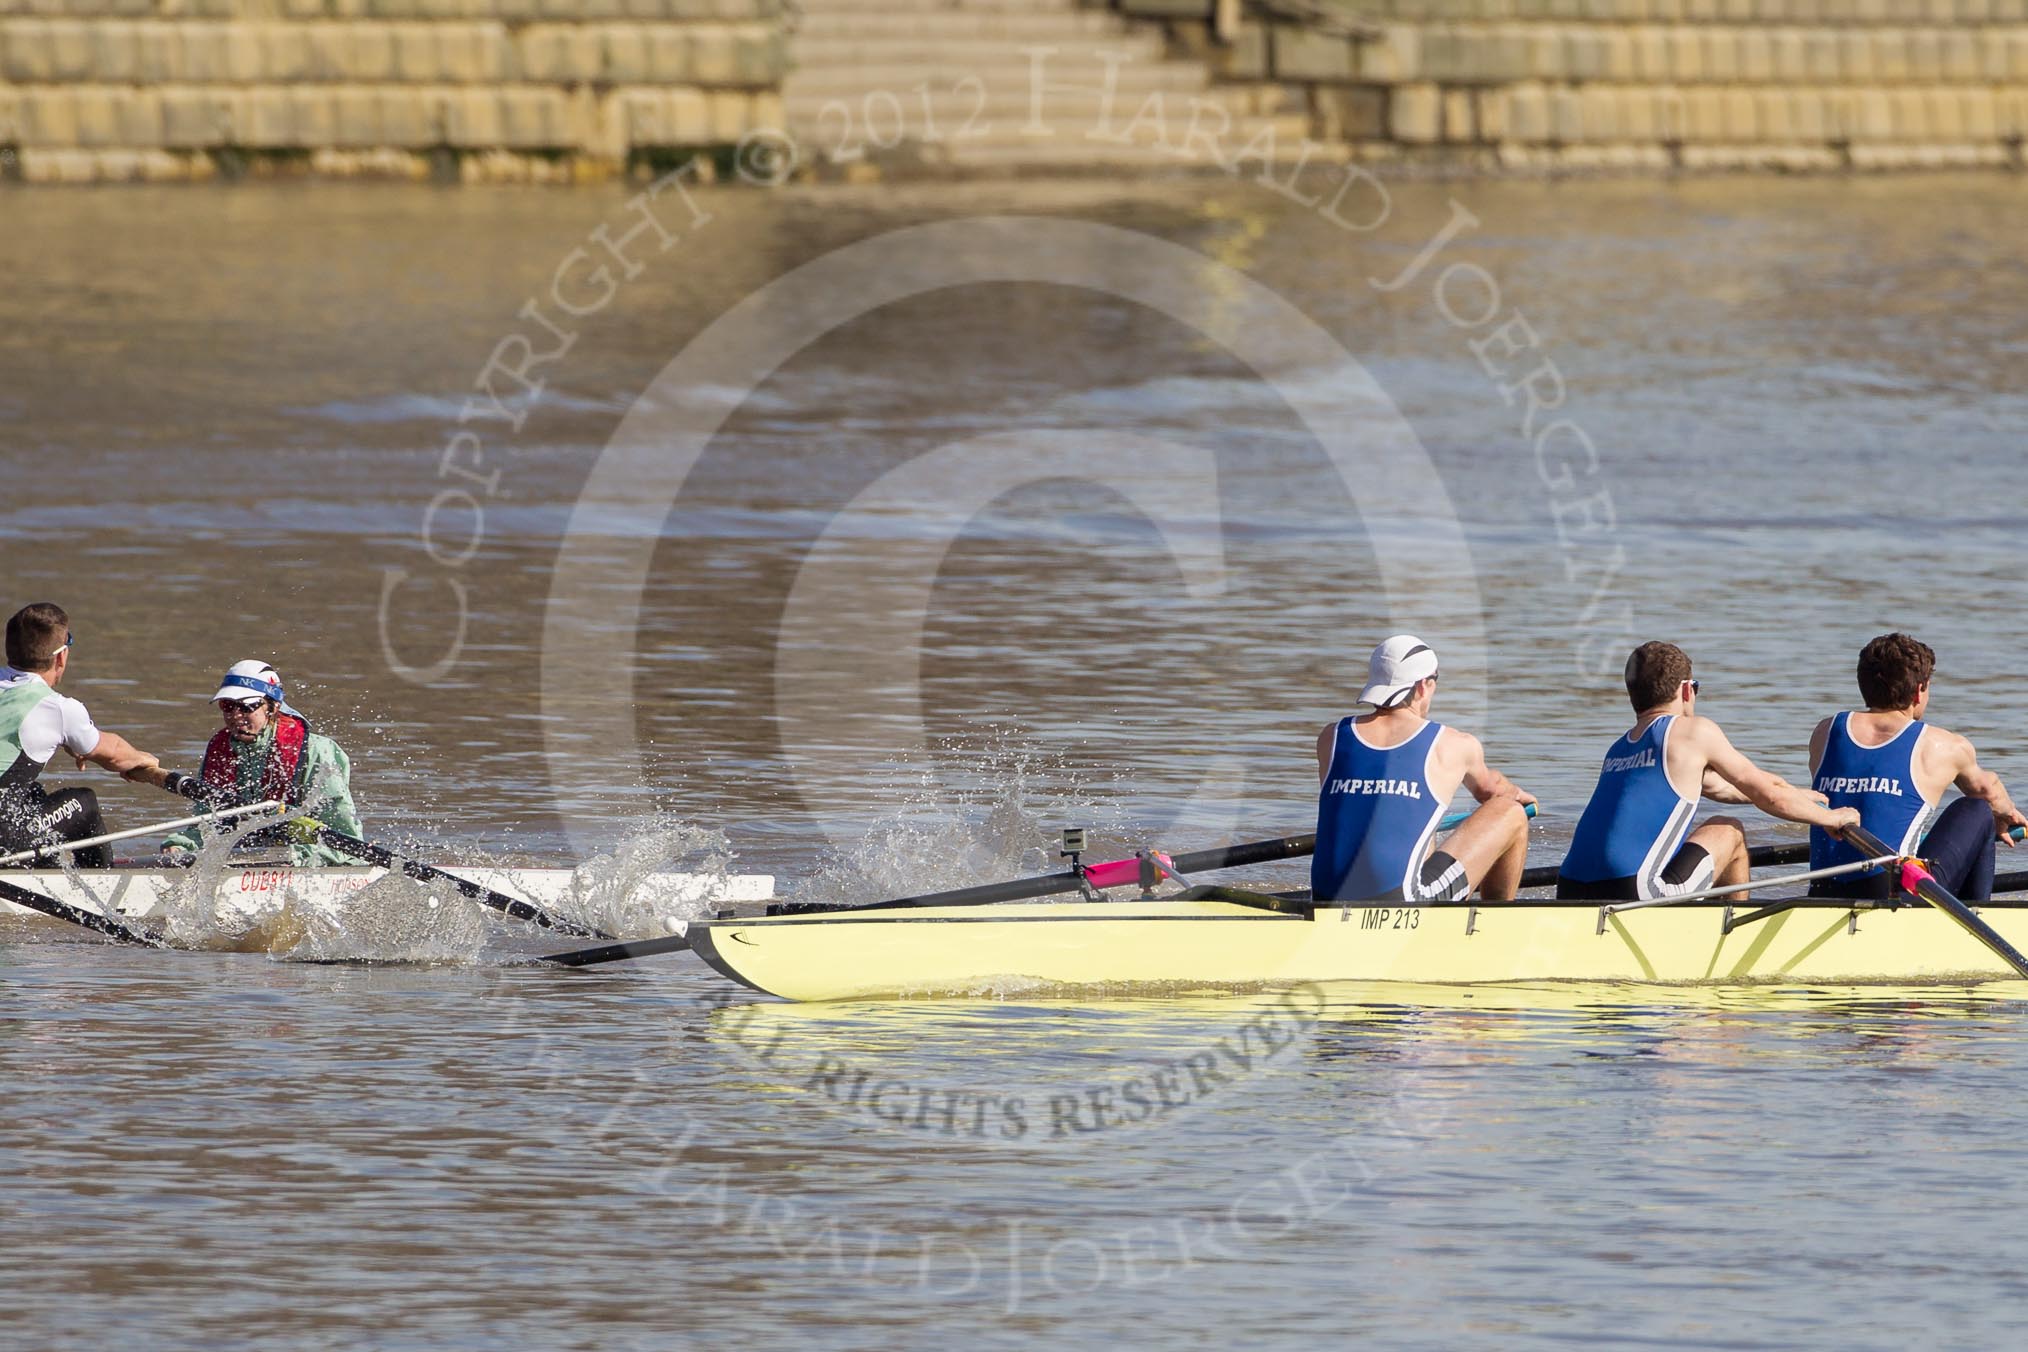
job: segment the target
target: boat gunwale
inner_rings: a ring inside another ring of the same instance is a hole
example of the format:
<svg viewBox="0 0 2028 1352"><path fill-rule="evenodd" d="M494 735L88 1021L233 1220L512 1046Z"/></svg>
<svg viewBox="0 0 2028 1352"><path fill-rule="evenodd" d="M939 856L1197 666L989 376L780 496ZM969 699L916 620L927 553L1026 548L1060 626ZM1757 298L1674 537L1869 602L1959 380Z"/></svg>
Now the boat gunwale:
<svg viewBox="0 0 2028 1352"><path fill-rule="evenodd" d="M993 921L1027 923L1063 920L1307 920L1316 912L1373 909L1401 909L1462 914L1545 909L1584 912L1608 910L1625 902L1547 898L1419 902L1398 900L1310 902L1312 913L1276 910L1224 898L1161 897L1095 902L1057 898L1025 899L970 906L892 908L876 903L776 914L745 916L729 914L689 921L692 926L795 923L890 922L913 920L942 923ZM1781 895L1771 896L1702 898L1671 904L1671 910L1761 910L1769 908L1844 911L1928 910L1928 904L1918 899ZM1106 916L1114 907L1218 904L1244 908L1251 913L1223 916L1140 914ZM1965 904L1973 909L2028 910L2028 894ZM1072 908L1047 915L1010 916L1003 913L1044 908ZM989 913L963 916L925 913L958 910ZM1270 894L1289 902L1297 899L1286 894Z"/></svg>

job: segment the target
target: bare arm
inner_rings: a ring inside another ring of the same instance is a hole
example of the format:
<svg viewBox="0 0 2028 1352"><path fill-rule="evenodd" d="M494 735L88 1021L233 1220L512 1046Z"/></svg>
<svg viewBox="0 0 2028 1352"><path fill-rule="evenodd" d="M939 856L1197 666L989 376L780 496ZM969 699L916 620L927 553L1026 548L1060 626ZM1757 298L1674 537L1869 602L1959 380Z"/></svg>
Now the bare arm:
<svg viewBox="0 0 2028 1352"><path fill-rule="evenodd" d="M134 781L153 783L159 787L166 775L160 768L158 759L151 754L139 750L117 733L101 732L100 738L92 751L79 759L80 769L86 763L94 764Z"/></svg>
<svg viewBox="0 0 2028 1352"><path fill-rule="evenodd" d="M1727 805L1747 805L1752 801L1734 787L1714 770L1707 765L1702 778L1701 793L1704 798Z"/></svg>
<svg viewBox="0 0 2028 1352"><path fill-rule="evenodd" d="M1337 723L1326 725L1316 741L1320 785L1328 778L1330 765L1334 755Z"/></svg>
<svg viewBox="0 0 2028 1352"><path fill-rule="evenodd" d="M2006 834L2016 827L2028 827L2028 821L2016 807L1998 775L1978 764L1976 750L1966 738L1952 734L1952 738L1959 746L1954 783L1965 796L1986 802L1995 817L1996 831L2012 848L2015 842Z"/></svg>
<svg viewBox="0 0 2028 1352"><path fill-rule="evenodd" d="M1464 787L1482 804L1497 798L1510 798L1525 806L1537 802L1534 796L1519 788L1503 774L1486 763L1482 745L1478 739L1452 729L1447 735L1457 738L1460 755L1465 757Z"/></svg>
<svg viewBox="0 0 2028 1352"><path fill-rule="evenodd" d="M1745 801L1773 816L1838 832L1846 827L1859 824L1860 816L1855 808L1832 809L1821 803L1816 795L1754 765L1748 758L1736 750L1715 723L1700 719L1699 733L1708 768L1739 791Z"/></svg>

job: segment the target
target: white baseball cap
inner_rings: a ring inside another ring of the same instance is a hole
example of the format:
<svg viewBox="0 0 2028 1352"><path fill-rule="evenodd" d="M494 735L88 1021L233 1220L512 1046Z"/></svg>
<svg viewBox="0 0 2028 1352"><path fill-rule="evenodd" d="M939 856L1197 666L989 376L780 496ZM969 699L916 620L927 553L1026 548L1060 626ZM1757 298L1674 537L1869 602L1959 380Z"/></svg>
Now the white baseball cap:
<svg viewBox="0 0 2028 1352"><path fill-rule="evenodd" d="M1438 661L1435 652L1417 637L1404 634L1388 638L1374 650L1369 660L1369 681L1358 697L1358 702L1383 709L1404 701L1417 682L1438 676Z"/></svg>
<svg viewBox="0 0 2028 1352"><path fill-rule="evenodd" d="M280 704L284 699L282 680L274 667L258 660L250 659L234 663L221 679L220 688L210 699L210 703L225 700L244 702L256 698L265 698Z"/></svg>

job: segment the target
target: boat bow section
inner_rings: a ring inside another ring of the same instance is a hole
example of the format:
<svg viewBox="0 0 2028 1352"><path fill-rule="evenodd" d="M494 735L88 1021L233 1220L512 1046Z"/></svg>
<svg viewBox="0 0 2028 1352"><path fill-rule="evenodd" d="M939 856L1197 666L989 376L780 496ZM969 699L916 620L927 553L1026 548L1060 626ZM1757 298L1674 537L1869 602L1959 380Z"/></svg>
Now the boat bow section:
<svg viewBox="0 0 2028 1352"><path fill-rule="evenodd" d="M810 914L693 922L688 933L694 952L721 974L761 992L803 1001L880 997L1001 994L1045 988L1258 983L1273 981L1299 958L1312 925L1304 914L1282 913L1234 902L1178 900L1124 903L1060 902Z"/></svg>

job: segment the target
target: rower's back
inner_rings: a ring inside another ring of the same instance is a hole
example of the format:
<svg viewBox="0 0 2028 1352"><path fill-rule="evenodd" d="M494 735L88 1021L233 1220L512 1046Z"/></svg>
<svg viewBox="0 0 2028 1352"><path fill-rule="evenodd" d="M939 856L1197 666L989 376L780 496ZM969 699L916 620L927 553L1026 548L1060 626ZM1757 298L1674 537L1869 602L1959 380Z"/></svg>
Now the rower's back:
<svg viewBox="0 0 2028 1352"><path fill-rule="evenodd" d="M1934 815L1937 804L1925 798L1917 778L1917 749L1927 726L1921 719L1910 719L1897 731L1886 730L1883 740L1868 740L1867 733L1882 737L1882 730L1863 725L1881 721L1862 717L1862 727L1853 727L1854 713L1840 712L1830 720L1821 755L1813 771L1812 786L1835 808L1856 808L1866 829L1899 852L1913 852ZM1853 863L1864 857L1857 848L1814 826L1811 832L1811 866L1813 870Z"/></svg>
<svg viewBox="0 0 2028 1352"><path fill-rule="evenodd" d="M1688 832L1700 799L1684 794L1670 777L1668 762L1669 740L1678 715L1663 714L1617 738L1603 757L1598 781L1574 832L1572 843L1559 870L1559 882L1594 884L1635 879L1654 871L1676 854Z"/></svg>
<svg viewBox="0 0 2028 1352"><path fill-rule="evenodd" d="M1422 864L1455 784L1441 794L1431 779L1436 750L1445 726L1395 710L1396 716L1345 717L1338 722L1332 753L1320 789L1315 852L1312 861L1312 894L1319 900L1402 900L1411 894L1414 876Z"/></svg>

